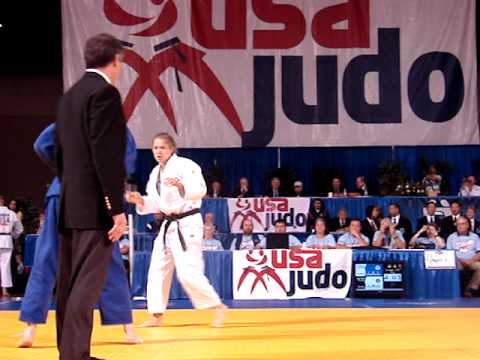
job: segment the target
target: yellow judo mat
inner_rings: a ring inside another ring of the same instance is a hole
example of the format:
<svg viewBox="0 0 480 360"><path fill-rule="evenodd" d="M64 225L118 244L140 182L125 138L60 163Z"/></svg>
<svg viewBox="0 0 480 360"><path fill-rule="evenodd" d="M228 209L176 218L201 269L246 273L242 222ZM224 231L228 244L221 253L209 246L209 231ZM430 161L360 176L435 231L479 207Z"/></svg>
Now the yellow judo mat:
<svg viewBox="0 0 480 360"><path fill-rule="evenodd" d="M480 309L416 309L245 309L229 310L225 326L221 328L210 328L211 313L205 311L183 310L168 311L163 328L136 329L145 342L141 345L122 345L123 332L120 326L101 327L97 313L93 338L92 355L110 360L145 359L151 360L184 359L310 359L388 360L401 359L431 359L444 360L480 359ZM18 321L18 312L3 310L0 314L0 360L47 359L56 359L54 311L50 313L48 324L39 327L35 347L28 349L15 348L18 337L14 337L24 328ZM145 310L134 311L135 322L139 323L149 317Z"/></svg>

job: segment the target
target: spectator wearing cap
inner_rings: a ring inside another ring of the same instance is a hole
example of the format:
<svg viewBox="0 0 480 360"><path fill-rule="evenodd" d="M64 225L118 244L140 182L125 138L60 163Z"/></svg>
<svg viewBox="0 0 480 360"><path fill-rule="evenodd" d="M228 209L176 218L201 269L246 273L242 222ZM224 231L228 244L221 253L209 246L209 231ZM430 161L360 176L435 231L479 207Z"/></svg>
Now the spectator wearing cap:
<svg viewBox="0 0 480 360"><path fill-rule="evenodd" d="M436 224L440 229L442 220L441 216L437 215L436 214L436 202L435 200L432 200L428 201L425 207L425 213L426 215L422 217L417 220L417 226L416 230L417 232L426 225L431 224Z"/></svg>
<svg viewBox="0 0 480 360"><path fill-rule="evenodd" d="M293 192L295 197L303 197L305 196L304 191L303 184L302 182L297 180L297 181L294 182Z"/></svg>

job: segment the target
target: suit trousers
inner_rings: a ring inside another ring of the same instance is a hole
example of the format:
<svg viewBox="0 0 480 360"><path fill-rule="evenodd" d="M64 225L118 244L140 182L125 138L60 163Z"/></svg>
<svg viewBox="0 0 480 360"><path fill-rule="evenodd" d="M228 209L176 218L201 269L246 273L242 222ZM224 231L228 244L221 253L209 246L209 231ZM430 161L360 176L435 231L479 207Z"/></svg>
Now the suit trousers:
<svg viewBox="0 0 480 360"><path fill-rule="evenodd" d="M107 231L101 230L64 229L60 234L59 255L59 269L57 283L57 310L56 314L57 330L57 345L60 355L60 360L84 360L90 358L90 344L93 325L93 313L94 307L100 296L101 291L105 284L108 267L112 257L112 243L109 241Z"/></svg>

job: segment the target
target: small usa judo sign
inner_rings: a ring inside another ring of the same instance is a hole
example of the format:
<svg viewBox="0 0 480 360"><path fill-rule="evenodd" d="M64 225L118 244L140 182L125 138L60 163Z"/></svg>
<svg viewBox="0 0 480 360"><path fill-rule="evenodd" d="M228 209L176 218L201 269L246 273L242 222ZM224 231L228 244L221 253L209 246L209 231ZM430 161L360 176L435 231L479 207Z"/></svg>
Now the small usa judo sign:
<svg viewBox="0 0 480 360"><path fill-rule="evenodd" d="M351 281L352 251L348 249L344 250L337 249L333 250L294 250L281 249L277 250L255 250L235 251L233 255L233 293L234 299L299 299L315 297L322 298L345 298L348 293Z"/></svg>
<svg viewBox="0 0 480 360"><path fill-rule="evenodd" d="M276 220L281 219L286 220L287 232L293 232L302 233L306 232L307 216L310 204L310 198L296 197L298 198L288 198L284 197L274 198L265 197L263 198L241 198L237 199L233 198L228 199L229 218L231 233L242 233L242 227L243 221L247 219L252 221L254 228L253 232L257 233L274 232L274 224Z"/></svg>

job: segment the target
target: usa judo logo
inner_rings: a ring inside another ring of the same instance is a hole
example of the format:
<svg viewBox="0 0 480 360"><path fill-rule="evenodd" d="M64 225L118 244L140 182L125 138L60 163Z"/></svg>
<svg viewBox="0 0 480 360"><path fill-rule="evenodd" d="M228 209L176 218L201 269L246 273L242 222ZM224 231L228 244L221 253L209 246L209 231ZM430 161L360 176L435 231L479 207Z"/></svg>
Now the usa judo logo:
<svg viewBox="0 0 480 360"><path fill-rule="evenodd" d="M233 257L234 299L296 299L312 297L339 298L346 296L350 285L352 263L351 258L352 254L351 250L322 250L298 249L294 250L280 249L268 250L235 251Z"/></svg>
<svg viewBox="0 0 480 360"><path fill-rule="evenodd" d="M174 37L152 46L156 54L148 61L133 49L135 44L128 42L124 42L125 48L124 62L132 68L137 74L137 78L129 89L124 102L124 108L125 116L128 121L147 90L151 92L164 112L172 128L177 132L177 125L174 110L167 90L159 79L160 75L171 68L175 71L175 75L178 91L183 93L183 88L179 72L198 86L215 104L239 135L243 134L243 127L238 114L229 95L215 73L204 59L206 53L184 43L177 37ZM150 0L154 5L163 6L156 17L145 17L130 13L123 9L116 0L104 0L103 12L108 20L115 25L124 26L133 26L150 23L143 29L130 35L137 37L154 37L159 36L172 29L177 21L178 13L174 0Z"/></svg>
<svg viewBox="0 0 480 360"><path fill-rule="evenodd" d="M267 292L268 288L266 281L264 280L269 279L273 280L285 293L288 293L282 280L276 272L275 269L265 264L267 263L267 256L263 250L256 252L250 250L246 255L246 260L255 266L248 266L244 269L239 281L238 284L237 290L239 290L244 282L249 276L254 278L251 288L250 293L253 293L257 285L261 283ZM260 256L256 259L255 255Z"/></svg>

